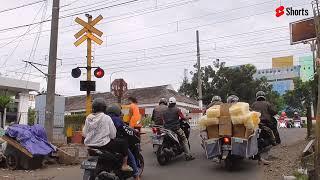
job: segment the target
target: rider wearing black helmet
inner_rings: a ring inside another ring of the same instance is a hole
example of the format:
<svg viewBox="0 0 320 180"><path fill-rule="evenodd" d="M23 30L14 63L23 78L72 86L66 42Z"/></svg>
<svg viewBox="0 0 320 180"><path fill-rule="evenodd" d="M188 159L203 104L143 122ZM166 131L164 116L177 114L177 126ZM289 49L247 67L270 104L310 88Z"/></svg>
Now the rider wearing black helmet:
<svg viewBox="0 0 320 180"><path fill-rule="evenodd" d="M239 97L235 95L230 95L227 99L227 103L235 103L239 102Z"/></svg>
<svg viewBox="0 0 320 180"><path fill-rule="evenodd" d="M167 108L167 99L163 98L162 97L159 101L159 105L155 107L153 111L152 116L151 118L155 125L163 125L164 120L163 119L163 114L164 112Z"/></svg>
<svg viewBox="0 0 320 180"><path fill-rule="evenodd" d="M128 153L128 158L130 165L133 169L135 179L138 180L140 179L139 174L139 169L137 165L137 163L133 154L129 148L136 144L139 139L136 138L134 134L134 130L132 129L122 121L121 116L122 115L121 108L122 107L117 104L110 104L106 109L106 114L110 116L117 130L117 138L120 138L126 140L126 143L127 141L129 146Z"/></svg>
<svg viewBox="0 0 320 180"><path fill-rule="evenodd" d="M106 110L106 103L103 98L98 98L93 101L92 106L93 113L87 116L83 130L83 136L85 137L84 144L89 147L99 149L106 150L112 152L116 152L122 154L123 158L122 171L133 171L127 164L128 152L128 144L124 141L120 139L116 138L117 131L115 126L112 120L109 116L105 114Z"/></svg>
<svg viewBox="0 0 320 180"><path fill-rule="evenodd" d="M220 96L213 96L211 102L207 107L207 109L208 109L213 106L216 105L221 105L222 104L222 100Z"/></svg>
<svg viewBox="0 0 320 180"><path fill-rule="evenodd" d="M265 92L261 91L258 91L256 94L256 102L253 103L251 108L253 110L261 113L261 122L263 123L272 130L276 139L276 141L279 145L281 142L280 137L277 128L277 121L274 117L277 113L274 107L270 102L266 101L266 96Z"/></svg>

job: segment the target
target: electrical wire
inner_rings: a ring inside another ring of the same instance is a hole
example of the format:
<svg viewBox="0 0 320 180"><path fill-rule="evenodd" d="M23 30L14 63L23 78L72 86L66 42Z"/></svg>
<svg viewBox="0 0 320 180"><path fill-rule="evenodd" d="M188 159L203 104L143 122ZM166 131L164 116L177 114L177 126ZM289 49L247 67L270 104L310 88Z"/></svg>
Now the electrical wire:
<svg viewBox="0 0 320 180"><path fill-rule="evenodd" d="M38 1L26 4L12 8L4 9L5 10L0 10L0 13L2 13L14 10L29 6L40 3L45 1L47 0L40 0L42 1Z"/></svg>
<svg viewBox="0 0 320 180"><path fill-rule="evenodd" d="M1 67L1 68L5 67L7 62L11 57L14 53L20 44L23 38L24 38L24 34L25 36L29 31L31 27L29 26L26 32L22 34L22 37L21 35L20 39L14 48L11 52L9 56L7 56L7 57ZM44 3L36 14L33 20L34 22L35 20L38 16L40 14L41 10L44 6Z"/></svg>

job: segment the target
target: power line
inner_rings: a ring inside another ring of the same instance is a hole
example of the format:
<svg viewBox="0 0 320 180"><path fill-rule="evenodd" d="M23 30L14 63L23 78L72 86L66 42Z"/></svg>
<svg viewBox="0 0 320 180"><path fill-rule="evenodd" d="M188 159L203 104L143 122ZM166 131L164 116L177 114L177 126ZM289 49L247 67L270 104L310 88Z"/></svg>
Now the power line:
<svg viewBox="0 0 320 180"><path fill-rule="evenodd" d="M134 2L138 1L140 0L131 0L129 1L117 4L104 7L91 10L89 10L79 13L72 14L60 17L59 19L62 19L74 16L79 15L86 13L88 13L101 10L115 7L126 5ZM30 26L39 24L51 21L51 20L52 19L48 20L49 19L42 21L28 24L16 26L8 28L2 29L0 29L0 32L8 31Z"/></svg>
<svg viewBox="0 0 320 180"><path fill-rule="evenodd" d="M7 62L14 53L16 49L17 49L21 42L24 37L24 35L25 35L29 32L31 27L28 27L27 31L21 35L19 42L17 44L11 52L9 56L7 56L6 60L4 62L1 67L3 67L1 68L5 67ZM34 22L35 20L38 16L40 14L41 10L44 6L44 3L39 10L36 14L36 15L33 20Z"/></svg>
<svg viewBox="0 0 320 180"><path fill-rule="evenodd" d="M12 8L4 9L5 10L0 10L0 13L6 12L14 10L25 7L40 3L45 1L47 0L40 0L42 1L38 1L26 4Z"/></svg>

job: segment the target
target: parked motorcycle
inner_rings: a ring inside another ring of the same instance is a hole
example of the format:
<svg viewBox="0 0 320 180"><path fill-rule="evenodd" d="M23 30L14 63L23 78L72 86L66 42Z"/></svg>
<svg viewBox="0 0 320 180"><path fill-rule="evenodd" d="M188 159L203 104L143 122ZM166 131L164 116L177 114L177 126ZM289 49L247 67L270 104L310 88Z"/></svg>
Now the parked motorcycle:
<svg viewBox="0 0 320 180"><path fill-rule="evenodd" d="M113 153L106 151L98 150L100 149L89 148L88 150L89 158L81 163L81 169L84 169L83 180L124 180L130 178L134 176L133 172L127 172L121 171L122 164L123 160L123 156L117 153ZM130 147L130 149L136 159L137 164L140 171L140 177L142 173L144 168L144 161L143 157L141 153L140 142L140 132L135 130L135 137L138 138L138 143L135 144L134 147Z"/></svg>
<svg viewBox="0 0 320 180"><path fill-rule="evenodd" d="M152 128L153 132L152 141L154 150L156 154L158 163L161 165L165 165L166 164L175 157L179 156L180 155L184 152L183 147L180 143L179 140L178 135L172 131L161 126L153 126ZM190 127L189 123L185 121L181 121L180 125L182 130L184 131L187 138L188 140L190 135ZM190 144L189 144L189 148L190 148Z"/></svg>

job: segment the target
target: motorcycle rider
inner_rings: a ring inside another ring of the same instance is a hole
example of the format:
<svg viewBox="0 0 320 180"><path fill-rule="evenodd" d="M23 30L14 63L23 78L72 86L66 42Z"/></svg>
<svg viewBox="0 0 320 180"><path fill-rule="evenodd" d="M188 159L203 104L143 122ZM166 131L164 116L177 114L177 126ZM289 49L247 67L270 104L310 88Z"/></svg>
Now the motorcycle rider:
<svg viewBox="0 0 320 180"><path fill-rule="evenodd" d="M105 114L106 108L106 103L103 98L98 98L93 101L92 106L93 113L89 114L86 119L85 124L83 128L83 136L85 137L84 144L89 147L92 148L109 151L110 152L115 152L119 153L124 157L123 159L121 171L132 171L132 168L127 165L128 151L128 144L123 140L116 138L117 131L112 120L109 116Z"/></svg>
<svg viewBox="0 0 320 180"><path fill-rule="evenodd" d="M298 113L299 112L294 112L293 121L294 122L300 122L298 123L302 124L301 119L301 118Z"/></svg>
<svg viewBox="0 0 320 180"><path fill-rule="evenodd" d="M162 97L159 101L159 105L158 106L154 108L152 115L152 117L151 118L155 125L163 125L163 113L166 111L167 107L167 99L163 98Z"/></svg>
<svg viewBox="0 0 320 180"><path fill-rule="evenodd" d="M272 130L274 135L276 139L276 143L280 144L281 142L280 136L277 129L277 121L274 117L277 113L274 107L270 102L266 101L266 96L265 92L261 91L258 91L256 94L256 102L253 103L251 108L253 110L261 113L261 123L263 123Z"/></svg>
<svg viewBox="0 0 320 180"><path fill-rule="evenodd" d="M230 95L227 99L227 103L235 103L239 102L239 97L238 97L235 95Z"/></svg>
<svg viewBox="0 0 320 180"><path fill-rule="evenodd" d="M188 144L188 142L186 136L184 132L181 128L180 125L180 121L185 120L186 120L180 109L176 107L176 100L174 97L170 97L169 100L169 104L164 113L164 127L171 130L176 133L179 137L180 142L183 147L185 154L185 158L188 162L189 161L196 159L190 154L190 150Z"/></svg>
<svg viewBox="0 0 320 180"><path fill-rule="evenodd" d="M213 96L211 102L206 108L206 110L215 105L221 105L222 104L222 100L220 96Z"/></svg>
<svg viewBox="0 0 320 180"><path fill-rule="evenodd" d="M136 138L134 136L133 131L135 130L130 129L123 121L121 118L121 114L122 114L120 106L116 104L112 104L107 107L106 112L107 115L110 116L117 130L117 138L125 139L128 143L129 147L135 146L136 142ZM139 169L137 163L133 154L129 148L128 151L128 158L130 166L133 168L133 172L134 174L135 180L140 180L139 173Z"/></svg>

